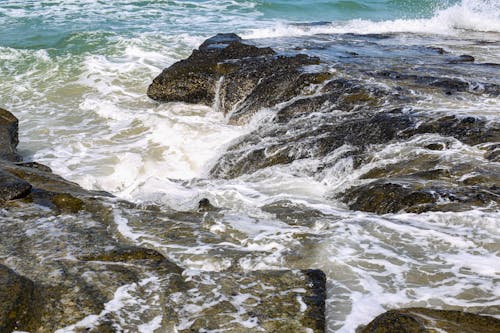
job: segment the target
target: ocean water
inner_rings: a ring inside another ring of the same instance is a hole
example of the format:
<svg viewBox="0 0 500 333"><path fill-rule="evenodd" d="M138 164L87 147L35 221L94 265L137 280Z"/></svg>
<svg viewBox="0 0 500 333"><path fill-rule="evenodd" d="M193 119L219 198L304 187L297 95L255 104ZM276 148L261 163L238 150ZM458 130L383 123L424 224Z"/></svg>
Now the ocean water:
<svg viewBox="0 0 500 333"><path fill-rule="evenodd" d="M230 180L212 179L208 172L229 145L258 127L270 117L264 110L245 126L228 125L223 115L210 107L176 103L159 104L147 98L145 92L152 80L162 69L187 56L207 38L219 32L235 32L256 43L282 50L309 42L321 43L325 37L339 41L356 36L357 52L364 52L376 58L381 47L416 46L427 45L441 47L454 54L472 53L478 62L500 63L500 2L484 0L439 1L435 0L333 0L248 1L230 0L153 1L123 0L0 0L0 106L12 111L20 120L20 152L25 158L49 165L55 172L87 189L107 191L120 198L140 203L153 203L177 210L194 209L201 198L209 198L214 205L226 208L223 218L207 228L216 235L236 231L241 234L231 246L250 254L237 260L242 269L320 268L326 272L328 280L327 318L330 332L350 332L390 307L421 306L475 310L500 305L499 272L500 216L498 211L472 210L458 213L390 214L382 216L351 211L333 198L335 194L357 182L364 171L421 153L421 147L438 139L432 136L420 136L409 142L381 147L375 160L361 170L353 170L352 161L342 160L320 174L310 175L325 161L305 159L287 165L268 168ZM156 225L134 221L133 216L117 210L115 218L117 233L138 244L154 247L190 271L221 271L230 267L234 259L210 254L211 244L198 241L184 245L164 237ZM452 102L429 98L419 106L425 111L439 106L439 112L479 115L494 122L500 119L500 103L498 99L477 96ZM323 217L290 223L262 208L284 200L301 209L319 211ZM481 151L452 140L444 163L481 159ZM364 36L391 35L373 48L364 44ZM480 74L499 84L498 71ZM152 332L156 325L144 325L141 331ZM61 332L71 332L75 327L61 328Z"/></svg>

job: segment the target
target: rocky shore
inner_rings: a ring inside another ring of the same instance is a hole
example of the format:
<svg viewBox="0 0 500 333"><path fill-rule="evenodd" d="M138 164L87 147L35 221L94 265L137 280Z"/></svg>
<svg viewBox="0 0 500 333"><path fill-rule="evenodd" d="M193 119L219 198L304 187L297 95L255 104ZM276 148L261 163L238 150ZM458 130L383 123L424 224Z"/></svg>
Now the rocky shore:
<svg viewBox="0 0 500 333"><path fill-rule="evenodd" d="M61 332L138 332L138 325L127 325L124 319L132 314L144 325L154 322L160 332L196 332L209 329L222 329L235 332L246 332L249 327L259 325L269 332L323 332L325 328L325 274L318 270L296 270L208 273L204 278L188 277L183 274L184 269L153 249L136 247L117 233L113 215L116 205L134 209L145 218L154 210L158 216L163 213L158 209L137 207L130 203L118 201L107 193L89 191L52 173L50 167L34 162L23 162L16 149L18 141L18 120L9 112L0 108L0 130L2 158L0 162L0 279L0 332L27 331L32 333ZM208 304L215 303L199 313L192 314L185 308L193 297L199 297L200 292ZM141 310L134 301L127 305L127 295L139 299L148 307ZM251 295L257 301L240 304L242 295ZM203 214L196 212L185 212L199 220ZM201 202L200 211L206 210L209 204ZM213 302L221 297L226 298L221 302ZM216 289L220 297L213 296Z"/></svg>
<svg viewBox="0 0 500 333"><path fill-rule="evenodd" d="M229 179L268 168L314 158L324 158L323 164L309 170L313 177L320 175L324 169L343 159L362 176L359 181L330 195L345 204L346 209L382 214L403 212L420 213L431 211L497 210L500 199L499 145L500 125L479 117L421 113L418 109L419 90L432 90L444 96L456 94L481 94L499 96L500 87L488 82L479 90L434 72L433 76L398 73L392 70L363 72L375 79L367 82L352 75L340 75L346 68L339 66L332 72L319 57L300 53L282 54L268 47L256 46L233 34L221 34L207 40L189 57L164 70L149 87L147 95L156 101L206 104L223 113L230 124L247 125L262 109L270 115L252 131L230 146L211 168L210 177ZM25 163L16 150L18 142L18 120L9 112L0 108L0 301L0 332L24 331L35 332L135 332L139 330L124 319L132 312L138 321L161 332L252 332L257 329L264 332L325 332L326 275L318 269L246 271L233 266L226 271L193 273L154 249L135 245L120 233L116 220L116 210L132 211L138 223L150 223L161 228L163 238L188 238L194 235L171 222L160 226L159 216L166 221L183 219L192 224L206 223L206 217L217 219L217 208L202 200L198 211L170 212L157 207L144 207L119 200L108 193L89 191L56 175L47 166L31 161ZM465 312L412 308L388 311L357 331L363 333L406 332L500 332L500 319ZM414 142L421 147L419 155L410 155L392 164L364 170L365 166L375 161L383 147L413 140L423 134L429 139ZM449 161L440 153L460 144L476 147L483 163ZM430 50L441 64L474 63L470 57L451 58L436 50ZM132 296L143 303L127 302Z"/></svg>
<svg viewBox="0 0 500 333"><path fill-rule="evenodd" d="M342 158L350 158L354 168L360 170L375 158L373 148L413 139L418 135L439 135L439 141L422 146L422 154L397 163L370 170L362 176L363 183L336 194L350 209L379 213L442 211L462 211L477 207L497 209L500 199L500 181L497 164L480 166L470 161L441 168L442 161L436 151L446 150L455 140L482 149L486 160L497 163L500 138L500 123L489 123L481 117L421 114L414 106L419 98L418 89L440 89L444 95L460 92L479 93L494 96L500 95L500 86L484 83L482 91L469 91L465 82L447 77L406 75L390 72L377 72L368 74L397 82L397 87L364 82L326 71L319 58L298 53L290 56L281 55L270 49L246 44L235 34L221 34L207 40L189 57L164 70L149 87L148 96L159 101L177 101L215 105L219 111L224 113L230 123L238 124L247 123L258 110L266 109L273 113L273 118L227 149L211 170L211 176L218 178L233 178L275 165L289 164L302 159L326 157L343 146L347 148ZM447 64L472 61L464 55L456 59L443 56L441 62ZM407 86L400 84L403 80L412 82ZM322 170L311 170L319 174Z"/></svg>

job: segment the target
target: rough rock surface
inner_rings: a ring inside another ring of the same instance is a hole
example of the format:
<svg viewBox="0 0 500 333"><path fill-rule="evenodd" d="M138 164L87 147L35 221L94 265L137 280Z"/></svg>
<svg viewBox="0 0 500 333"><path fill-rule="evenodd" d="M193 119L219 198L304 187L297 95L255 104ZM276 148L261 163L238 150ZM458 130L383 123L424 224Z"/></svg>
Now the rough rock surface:
<svg viewBox="0 0 500 333"><path fill-rule="evenodd" d="M230 330L226 318L243 316L236 298L234 307L227 302L213 302L211 290L206 289L205 281L186 280L183 269L155 250L134 245L117 233L113 210L133 208L135 217L142 221L152 218L158 224L159 209L145 210L130 203L118 202L107 193L88 191L54 174L47 166L34 162L19 162L16 157L15 161L0 158L0 333L21 330L36 333L48 333L63 328L77 332L138 332L138 325L162 318L160 325L165 332L174 331L183 320L185 305L180 299L192 300L190 293L200 289L209 304L193 325L201 330L209 328ZM220 292L225 297L231 297L244 281L265 285L272 289L279 288L280 292L271 293L268 289L249 288L244 290L248 295L264 298L261 304L245 304L248 318L255 318L268 332L283 332L287 330L323 332L325 325L324 307L325 301L325 275L320 271L267 271L244 273L232 272L206 273L221 286L232 286ZM205 199L200 202L199 212L183 213L198 224L204 214L217 213L218 209ZM0 145L17 142L17 132L8 127L0 127L0 135L11 138ZM168 225L163 230L177 238L179 233L168 219ZM14 116L4 111L5 117L12 120ZM13 156L17 156L14 145L10 151ZM193 239L193 232L186 236ZM129 296L134 300L128 303Z"/></svg>
<svg viewBox="0 0 500 333"><path fill-rule="evenodd" d="M36 330L43 308L43 304L41 297L40 287L36 286L31 280L19 275L7 267L0 264L0 332L11 332L15 330L30 331Z"/></svg>
<svg viewBox="0 0 500 333"><path fill-rule="evenodd" d="M410 308L399 310L391 310L377 317L365 327L358 329L356 333L432 333L436 332L451 333L495 333L500 331L500 320L496 318L458 311L453 311L437 310L422 308Z"/></svg>
<svg viewBox="0 0 500 333"><path fill-rule="evenodd" d="M468 55L454 56L447 55L441 60L433 60L432 75L411 71L404 73L392 69L374 71L370 69L360 73L373 78L368 80L355 79L351 73L353 64L349 62L349 68L338 67L334 76L325 70L305 71L306 66L321 63L318 58L299 54L292 56L279 56L271 48L260 48L245 44L236 34L216 35L205 42L187 59L174 64L155 79L148 91L150 97L159 100L210 104L229 115L229 123L246 123L256 111L267 107L274 112L274 117L231 145L211 169L211 176L219 178L235 178L271 167L290 164L298 160L313 159L326 160L310 171L313 177L342 159L351 159L354 169L361 168L376 158L377 151L385 145L412 140L417 137L435 135L440 137L442 142L429 143L425 148L430 151L443 151L454 145L457 139L461 144L485 147L484 159L493 162L499 159L497 146L500 141L500 125L479 117L423 113L413 109L413 104L425 93L449 96L461 93L468 93L495 96L499 94L499 86L485 82L471 82L448 75L450 65L474 63L474 58ZM443 168L437 165L450 164L431 153L428 158L417 157L406 159L403 164L371 169L360 179L373 179L334 195L353 209L385 214L402 211L421 212L430 210L459 211L479 207L492 210L500 204L498 168L494 166L478 168L470 161ZM441 49L432 49L440 55L447 53ZM194 90L199 92L189 95L183 94ZM439 61L444 61L445 67L439 67ZM338 155L333 161L330 156Z"/></svg>
<svg viewBox="0 0 500 333"><path fill-rule="evenodd" d="M304 70L304 66L319 64L319 59L301 54L293 56L277 55L275 51L269 48L260 48L244 43L236 34L220 34L205 41L198 50L194 50L189 58L176 63L163 71L148 88L148 97L160 101L170 101L205 104L210 106L215 105L225 114L230 113L229 123L240 124L246 123L254 113L263 107L270 107L278 103L284 102L296 96L306 87L312 84L319 84L330 76L322 71L308 72Z"/></svg>
<svg viewBox="0 0 500 333"><path fill-rule="evenodd" d="M192 281L200 283L200 288L174 298L176 303L182 304L184 308L180 314L184 321L189 323L181 332L198 332L202 330L221 330L225 332L250 332L257 324L267 332L285 333L290 332L310 332L321 333L325 331L325 320L324 316L326 292L326 277L320 270L290 271L256 271L241 273L230 272L224 273L205 273L192 277ZM213 304L199 313L191 313L189 310L192 305L191 299L203 297L206 304Z"/></svg>
<svg viewBox="0 0 500 333"><path fill-rule="evenodd" d="M17 118L8 111L0 108L0 159L3 159L11 161L15 161L20 160L20 156L17 154L16 149L18 142L18 122Z"/></svg>
<svg viewBox="0 0 500 333"><path fill-rule="evenodd" d="M450 187L445 183L437 181L433 182L427 182L424 187L418 178L410 179L389 179L379 180L363 185L351 188L342 195L342 200L348 204L350 209L378 213L378 214L395 213L402 211L417 213L428 211L465 211L477 207L500 204L500 188L495 185L490 187L480 186L472 186ZM421 175L422 179L427 175Z"/></svg>

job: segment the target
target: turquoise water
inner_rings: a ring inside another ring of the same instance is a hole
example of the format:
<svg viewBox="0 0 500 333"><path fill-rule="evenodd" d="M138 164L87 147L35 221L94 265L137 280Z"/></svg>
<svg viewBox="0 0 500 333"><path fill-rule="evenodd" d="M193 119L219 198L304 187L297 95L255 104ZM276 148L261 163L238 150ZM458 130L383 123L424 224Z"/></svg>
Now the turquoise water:
<svg viewBox="0 0 500 333"><path fill-rule="evenodd" d="M471 12L476 11L483 15L493 9L494 15L490 19L498 19L498 2L492 1L384 0L337 0L333 1L321 0L312 1L304 0L245 1L229 0L217 1L213 0L199 1L139 1L125 0L109 2L105 1L54 0L50 1L36 1L3 0L0 5L0 45L18 48L65 50L71 52L91 51L113 36L138 36L144 33L171 35L185 34L207 36L220 31L234 31L241 32L271 26L277 22L334 22L338 24L355 19L363 19L377 22L390 20L431 18L437 11L458 5ZM80 39L74 35L83 32L93 32L101 34L101 41L94 38ZM87 42L85 46L78 45L83 42Z"/></svg>

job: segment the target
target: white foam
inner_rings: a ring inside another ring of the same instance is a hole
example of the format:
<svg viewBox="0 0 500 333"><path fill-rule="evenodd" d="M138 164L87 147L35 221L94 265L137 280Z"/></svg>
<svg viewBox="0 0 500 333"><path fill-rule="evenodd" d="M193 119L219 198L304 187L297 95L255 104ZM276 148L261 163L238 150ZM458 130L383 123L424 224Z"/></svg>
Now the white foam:
<svg viewBox="0 0 500 333"><path fill-rule="evenodd" d="M437 10L432 18L426 19L401 19L382 21L381 22L360 19L356 19L344 22L333 22L330 24L315 26L310 26L290 25L284 22L281 22L271 27L253 29L243 36L250 39L295 36L303 36L319 34L335 34L350 33L363 34L386 33L398 33L402 32L413 33L438 34L457 34L461 33L465 30L469 30L485 32L500 32L500 2L493 0L462 0L461 2L445 9Z"/></svg>

